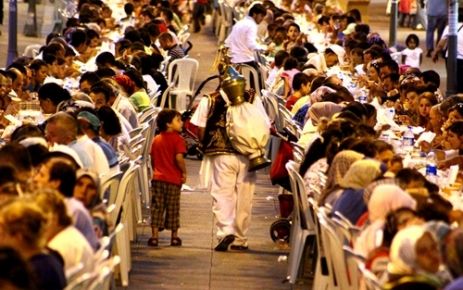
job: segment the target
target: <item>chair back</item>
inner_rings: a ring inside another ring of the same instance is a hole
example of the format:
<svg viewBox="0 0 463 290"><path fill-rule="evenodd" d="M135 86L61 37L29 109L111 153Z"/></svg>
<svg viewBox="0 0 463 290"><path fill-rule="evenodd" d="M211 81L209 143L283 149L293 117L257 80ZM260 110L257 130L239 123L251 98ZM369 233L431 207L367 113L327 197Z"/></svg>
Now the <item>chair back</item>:
<svg viewBox="0 0 463 290"><path fill-rule="evenodd" d="M240 73L246 80L246 85L245 89L248 90L251 88L255 89L257 96L261 96L262 85L261 85L259 72L253 67L245 64L241 64L243 65L239 65L239 69Z"/></svg>
<svg viewBox="0 0 463 290"><path fill-rule="evenodd" d="M63 289L65 290L85 290L89 289L90 284L97 278L98 274L94 272L90 273L85 273L80 276L70 283Z"/></svg>
<svg viewBox="0 0 463 290"><path fill-rule="evenodd" d="M122 209L122 206L129 191L133 190L134 184L134 178L138 169L139 165L134 161L130 161L129 167L124 173L121 179L119 187L116 195L109 198L108 204L114 204L115 208L111 214L111 224L117 224L117 221Z"/></svg>
<svg viewBox="0 0 463 290"><path fill-rule="evenodd" d="M167 75L167 79L170 84L173 84L174 88L171 93L175 93L176 97L175 108L180 111L185 111L189 104L194 93L194 87L199 66L199 62L195 59L191 58L184 58L180 59L176 59L171 62L168 67Z"/></svg>
<svg viewBox="0 0 463 290"><path fill-rule="evenodd" d="M100 196L103 200L109 196L113 193L117 192L119 185L121 179L123 174L122 172L117 172L113 174L102 178L101 187L101 196Z"/></svg>
<svg viewBox="0 0 463 290"><path fill-rule="evenodd" d="M321 212L318 215L321 232L321 239L326 257L330 278L331 289L332 287L334 289L353 290L358 288L354 285L350 283L348 274L347 273L347 267L343 250L343 245L335 231L328 216Z"/></svg>

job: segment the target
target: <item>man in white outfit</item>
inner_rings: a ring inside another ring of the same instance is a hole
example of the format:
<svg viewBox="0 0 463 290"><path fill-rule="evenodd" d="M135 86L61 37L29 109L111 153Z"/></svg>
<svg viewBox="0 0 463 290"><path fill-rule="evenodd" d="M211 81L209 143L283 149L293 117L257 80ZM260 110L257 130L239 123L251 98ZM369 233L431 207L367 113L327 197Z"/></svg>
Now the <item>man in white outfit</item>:
<svg viewBox="0 0 463 290"><path fill-rule="evenodd" d="M226 131L226 115L227 109L226 104L220 93L216 92L202 99L191 120L193 124L199 127L199 136L202 141L205 158L211 162L212 175L210 185L210 192L213 198L213 210L216 220L218 244L215 248L216 251L227 251L230 245L232 250L248 250L247 232L250 226L252 205L256 178L255 172L248 172L249 162L248 158L234 150Z"/></svg>
<svg viewBox="0 0 463 290"><path fill-rule="evenodd" d="M260 47L257 42L258 24L262 22L266 14L266 8L261 4L254 4L250 9L248 15L234 25L230 34L225 41L225 46L230 49L231 57L231 63L236 64L247 64L257 68L257 65L255 61L254 51L259 49Z"/></svg>

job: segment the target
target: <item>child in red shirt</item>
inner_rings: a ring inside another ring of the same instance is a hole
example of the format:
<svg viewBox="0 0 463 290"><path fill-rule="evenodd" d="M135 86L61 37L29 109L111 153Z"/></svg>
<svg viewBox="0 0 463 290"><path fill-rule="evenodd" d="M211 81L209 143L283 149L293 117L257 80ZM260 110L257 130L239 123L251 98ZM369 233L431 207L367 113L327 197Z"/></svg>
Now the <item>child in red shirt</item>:
<svg viewBox="0 0 463 290"><path fill-rule="evenodd" d="M289 110L291 110L295 103L302 97L308 94L310 90L310 80L309 76L304 73L301 72L294 75L292 83L293 94L286 100L285 107Z"/></svg>
<svg viewBox="0 0 463 290"><path fill-rule="evenodd" d="M154 137L151 149L151 158L154 174L153 172L152 184L153 192L151 210L151 218L152 236L148 241L149 246L158 247L159 229L164 228L171 230L171 246L181 246L182 242L178 235L178 229L180 225L180 194L182 184L186 182L186 168L183 156L186 151L185 141L179 134L182 130L183 123L179 112L171 109L165 109L157 115L157 127L160 133Z"/></svg>

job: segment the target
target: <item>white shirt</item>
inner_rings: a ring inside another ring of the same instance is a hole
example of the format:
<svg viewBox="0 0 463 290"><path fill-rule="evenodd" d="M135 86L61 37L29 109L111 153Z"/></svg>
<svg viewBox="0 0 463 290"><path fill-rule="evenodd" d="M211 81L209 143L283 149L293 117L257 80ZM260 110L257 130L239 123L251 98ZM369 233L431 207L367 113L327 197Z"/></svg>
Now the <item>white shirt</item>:
<svg viewBox="0 0 463 290"><path fill-rule="evenodd" d="M62 257L64 261L64 266L66 271L75 268L79 263L83 263L84 268L83 268L82 272L92 272L94 263L93 262L93 251L91 247L85 237L73 226L69 226L60 232L49 241L48 247L58 252Z"/></svg>
<svg viewBox="0 0 463 290"><path fill-rule="evenodd" d="M98 174L101 175L107 174L109 171L109 164L107 159L101 147L85 135L83 135L76 140L76 144L81 146L88 155L93 162L89 168Z"/></svg>
<svg viewBox="0 0 463 290"><path fill-rule="evenodd" d="M200 101L197 108L192 117L190 121L193 124L199 127L204 128L206 127L207 120L208 118L209 106L209 102L208 98L204 97L200 100Z"/></svg>
<svg viewBox="0 0 463 290"><path fill-rule="evenodd" d="M458 23L457 28L457 35L458 39L457 42L457 59L463 59L463 23ZM449 32L449 26L446 26L443 32L441 40L442 39L448 40ZM448 49L446 52L446 57L448 57Z"/></svg>
<svg viewBox="0 0 463 290"><path fill-rule="evenodd" d="M415 49L411 49L407 48L405 49L401 52L404 57L405 55L405 59L404 63L405 65L409 65L410 67L419 68L420 66L420 56L421 56L423 52L421 48L417 47Z"/></svg>
<svg viewBox="0 0 463 290"><path fill-rule="evenodd" d="M258 28L256 23L252 17L247 16L241 20L234 25L230 34L225 41L225 46L229 48L231 53L231 63L241 63L253 61L255 60L254 51L260 48L256 41L257 37L257 32Z"/></svg>

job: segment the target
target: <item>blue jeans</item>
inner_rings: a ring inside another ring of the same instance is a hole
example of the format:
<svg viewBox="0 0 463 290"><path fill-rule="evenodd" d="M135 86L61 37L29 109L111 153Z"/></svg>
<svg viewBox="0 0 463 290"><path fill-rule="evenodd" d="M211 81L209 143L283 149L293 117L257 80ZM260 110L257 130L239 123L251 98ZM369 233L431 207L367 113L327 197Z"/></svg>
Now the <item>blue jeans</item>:
<svg viewBox="0 0 463 290"><path fill-rule="evenodd" d="M447 24L447 19L448 21L447 15L437 16L432 16L428 15L428 21L426 31L426 46L427 50L433 50L435 42L434 41L434 34L437 29L437 42L439 41L442 36L443 31Z"/></svg>

